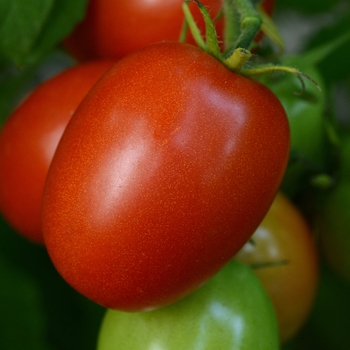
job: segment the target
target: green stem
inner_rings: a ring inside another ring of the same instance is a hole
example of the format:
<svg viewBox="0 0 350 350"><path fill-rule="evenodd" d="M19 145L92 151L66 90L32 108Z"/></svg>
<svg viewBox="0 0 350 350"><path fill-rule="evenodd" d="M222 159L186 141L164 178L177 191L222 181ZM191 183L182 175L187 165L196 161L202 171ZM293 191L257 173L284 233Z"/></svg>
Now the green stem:
<svg viewBox="0 0 350 350"><path fill-rule="evenodd" d="M234 0L236 7L240 17L240 24L241 32L236 44L235 47L239 47L241 48L248 49L253 41L256 35L260 29L262 24L262 20L260 15L251 1L252 0Z"/></svg>
<svg viewBox="0 0 350 350"><path fill-rule="evenodd" d="M205 6L201 4L199 0L186 0L183 4L183 9L186 21L197 44L200 48L208 53L224 64L230 70L247 77L253 77L258 75L280 71L295 74L300 80L304 91L304 83L303 78L307 78L310 81L320 90L319 86L314 80L304 73L292 67L282 66L267 65L246 69L243 68L251 55L250 51L248 50L261 26L261 18L255 8L251 0L233 0L240 17L240 27L241 31L238 40L238 47L236 44L231 51L224 54L221 53L215 28L212 20ZM190 1L195 1L203 16L206 26L206 41L202 36L193 17L188 5ZM183 39L186 27L184 27L181 37Z"/></svg>
<svg viewBox="0 0 350 350"><path fill-rule="evenodd" d="M179 42L184 43L186 42L188 30L189 28L187 20L185 19L183 22L183 23L180 34L179 38Z"/></svg>
<svg viewBox="0 0 350 350"><path fill-rule="evenodd" d="M315 80L314 80L309 76L303 72L298 70L298 69L292 67L284 66L267 65L265 66L259 66L255 68L246 69L241 71L241 74L248 77L253 77L265 74L277 72L281 72L290 73L296 75L300 80L302 85L303 91L304 89L304 85L303 78L305 78L314 84L319 91L321 91L320 87Z"/></svg>
<svg viewBox="0 0 350 350"><path fill-rule="evenodd" d="M214 26L213 21L210 16L205 6L197 0L193 0L196 2L199 9L200 10L205 22L206 30L206 35L205 33L206 38L207 52L214 57L221 61L222 57L219 46L216 30Z"/></svg>
<svg viewBox="0 0 350 350"><path fill-rule="evenodd" d="M270 17L264 10L260 4L257 8L262 20L261 31L271 40L273 44L275 44L277 48L279 53L283 53L284 51L284 42L277 28L274 23Z"/></svg>
<svg viewBox="0 0 350 350"><path fill-rule="evenodd" d="M250 51L242 48L238 48L233 51L232 55L223 61L224 65L229 69L232 71L239 73L241 72L244 66L250 57L251 55Z"/></svg>
<svg viewBox="0 0 350 350"><path fill-rule="evenodd" d="M264 262L260 263L250 264L250 267L254 269L263 268L273 267L278 266L290 264L288 260L277 260L279 261L274 261Z"/></svg>
<svg viewBox="0 0 350 350"><path fill-rule="evenodd" d="M185 1L182 5L183 10L185 17L185 18L190 29L193 37L198 47L200 47L202 50L207 51L207 46L201 34L199 29L196 24L191 12L187 3L189 1Z"/></svg>
<svg viewBox="0 0 350 350"><path fill-rule="evenodd" d="M239 22L240 17L235 5L235 3L231 0L223 0L223 8L225 21L224 34L224 52L232 52L240 36L240 31L241 33Z"/></svg>

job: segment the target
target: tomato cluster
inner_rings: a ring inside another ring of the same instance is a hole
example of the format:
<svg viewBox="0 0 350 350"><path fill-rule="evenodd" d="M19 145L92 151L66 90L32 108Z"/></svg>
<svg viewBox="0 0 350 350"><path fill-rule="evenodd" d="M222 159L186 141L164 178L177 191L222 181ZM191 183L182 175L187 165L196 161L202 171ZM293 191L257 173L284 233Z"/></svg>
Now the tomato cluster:
<svg viewBox="0 0 350 350"><path fill-rule="evenodd" d="M90 0L85 17L62 44L79 62L34 89L9 116L0 133L0 210L5 219L23 236L44 246L53 264L62 278L79 293L108 310L101 326L98 343L98 350L155 348L164 349L276 349L296 335L307 321L315 300L319 277L319 251L345 279L350 280L349 238L344 236L350 225L345 206L350 190L348 157L350 144L343 145L339 160L339 183L323 197L321 218L317 216L321 249L316 245L314 235L315 221L307 221L298 203L305 198L305 180L328 166L324 152L327 142L322 116L326 101L321 94L310 100L288 95L295 86L295 77L251 79L241 70L236 70L201 47L189 31L185 43L177 40L184 29L183 0L161 1L126 1ZM226 33L225 0L202 1L212 18L221 50ZM198 1L188 3L199 30L203 33L209 28ZM322 78L312 64L304 64L303 71L314 77L323 89ZM266 14L272 14L274 1L264 0L261 5ZM264 33L258 30L253 38L253 50L262 39ZM295 65L290 58L287 65Z"/></svg>

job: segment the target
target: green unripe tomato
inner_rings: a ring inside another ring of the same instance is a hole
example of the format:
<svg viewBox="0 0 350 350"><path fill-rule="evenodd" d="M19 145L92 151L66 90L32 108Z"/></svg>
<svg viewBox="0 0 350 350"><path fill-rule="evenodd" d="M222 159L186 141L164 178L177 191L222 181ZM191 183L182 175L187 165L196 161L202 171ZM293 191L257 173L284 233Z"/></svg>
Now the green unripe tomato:
<svg viewBox="0 0 350 350"><path fill-rule="evenodd" d="M315 80L321 88L321 92L316 89L316 87L305 78L303 80L305 84L304 91L301 83L293 74L279 75L271 75L263 77L263 82L272 90L279 99L285 109L289 121L291 133L291 146L290 161L283 180L282 186L283 192L293 197L302 190L306 183L307 178L311 175L322 172L325 164L326 154L326 143L324 117L325 103L325 98L323 78L317 68L313 65L308 63L304 63L302 57L297 56L295 57L286 57L281 64L286 66L295 67Z"/></svg>
<svg viewBox="0 0 350 350"><path fill-rule="evenodd" d="M177 350L182 349L195 350L273 350L279 348L279 342L276 318L271 302L257 277L256 277L251 268L236 261L231 261L213 278L194 293L183 299L164 308L138 313L130 313L111 310L107 311L101 326L97 350L114 350L118 349L139 350Z"/></svg>

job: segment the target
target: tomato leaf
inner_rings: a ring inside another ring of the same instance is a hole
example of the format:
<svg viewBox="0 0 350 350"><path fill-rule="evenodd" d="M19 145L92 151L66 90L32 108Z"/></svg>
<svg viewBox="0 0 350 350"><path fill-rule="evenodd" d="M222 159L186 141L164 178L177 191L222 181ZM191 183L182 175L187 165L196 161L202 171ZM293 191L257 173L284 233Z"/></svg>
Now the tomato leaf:
<svg viewBox="0 0 350 350"><path fill-rule="evenodd" d="M331 83L337 80L341 81L349 78L350 76L348 68L348 64L350 57L350 41L347 35L349 35L350 11L350 5L347 12L344 11L343 17L333 25L325 28L318 33L311 41L308 47L308 51L321 46L322 44L334 42L334 48L328 56L319 63L319 66L327 83ZM341 41L341 38L347 39L341 45L337 45L337 40Z"/></svg>
<svg viewBox="0 0 350 350"><path fill-rule="evenodd" d="M73 27L83 16L86 8L87 0L32 0L29 2L26 0L13 0L10 2L6 0L0 0L0 56L4 57L17 65L26 65L35 63L44 55L56 46L71 31Z"/></svg>

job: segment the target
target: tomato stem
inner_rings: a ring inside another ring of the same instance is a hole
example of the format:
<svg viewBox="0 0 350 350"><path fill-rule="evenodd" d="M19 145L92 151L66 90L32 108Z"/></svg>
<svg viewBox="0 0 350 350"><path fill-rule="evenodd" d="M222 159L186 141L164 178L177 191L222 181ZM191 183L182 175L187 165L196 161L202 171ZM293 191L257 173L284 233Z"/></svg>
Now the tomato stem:
<svg viewBox="0 0 350 350"><path fill-rule="evenodd" d="M281 265L285 265L289 264L289 260L284 259L284 260L271 261L259 263L251 264L249 266L254 269L279 266Z"/></svg>
<svg viewBox="0 0 350 350"><path fill-rule="evenodd" d="M187 35L189 27L187 20L185 19L183 22L183 23L179 37L179 42L185 43L187 38Z"/></svg>
<svg viewBox="0 0 350 350"><path fill-rule="evenodd" d="M257 66L253 68L246 69L241 71L241 74L248 77L253 77L265 74L277 72L281 72L290 73L295 75L300 79L302 86L302 92L300 93L303 93L305 89L303 78L305 78L314 84L319 91L321 91L321 88L316 81L309 76L303 72L295 68L287 66L269 65L260 65L262 66Z"/></svg>
<svg viewBox="0 0 350 350"><path fill-rule="evenodd" d="M235 48L239 48L237 47L248 49L251 45L262 24L262 20L260 15L253 4L250 0L234 0L235 5L240 17L240 35L235 45Z"/></svg>
<svg viewBox="0 0 350 350"><path fill-rule="evenodd" d="M260 3L257 8L262 20L261 30L271 41L277 48L278 51L277 54L280 54L284 52L284 41L279 32L276 26L269 15L264 11L264 10Z"/></svg>
<svg viewBox="0 0 350 350"><path fill-rule="evenodd" d="M226 25L233 30L227 42L226 40L224 45L232 45L231 41L236 40L232 48L223 53L221 52L215 27L211 18L205 6L198 0L185 0L182 6L187 24L192 34L195 41L200 48L208 53L224 64L230 70L250 78L264 74L276 72L282 72L294 74L300 79L302 87L302 94L305 89L304 78L310 81L321 91L320 86L309 76L295 68L286 66L264 65L256 66L252 68L244 69L245 65L251 56L251 52L248 49L252 44L256 35L262 26L263 21L261 16L256 8L257 1L249 0L224 0L224 12ZM205 39L202 36L189 8L188 3L193 1L196 3L203 16L206 28ZM275 38L275 42L282 47L283 42L273 24L265 19L265 30L270 31L270 35ZM183 40L187 29L185 24L180 38ZM237 18L239 18L239 25L237 26Z"/></svg>
<svg viewBox="0 0 350 350"><path fill-rule="evenodd" d="M231 0L223 0L223 10L225 18L224 35L224 48L225 52L230 52L234 49L240 35L239 17L240 17L234 2Z"/></svg>
<svg viewBox="0 0 350 350"><path fill-rule="evenodd" d="M231 56L223 61L224 65L232 71L239 73L242 71L243 67L248 60L251 56L251 55L250 51L243 48L239 48L234 50Z"/></svg>
<svg viewBox="0 0 350 350"><path fill-rule="evenodd" d="M190 29L193 37L198 47L200 47L202 50L207 51L207 46L194 19L190 10L188 4L191 0L186 0L182 5L183 10L188 26Z"/></svg>
<svg viewBox="0 0 350 350"><path fill-rule="evenodd" d="M206 38L207 52L214 57L222 61L222 57L219 46L216 30L212 20L205 6L198 1L199 0L194 0L197 4L205 22L206 30Z"/></svg>

